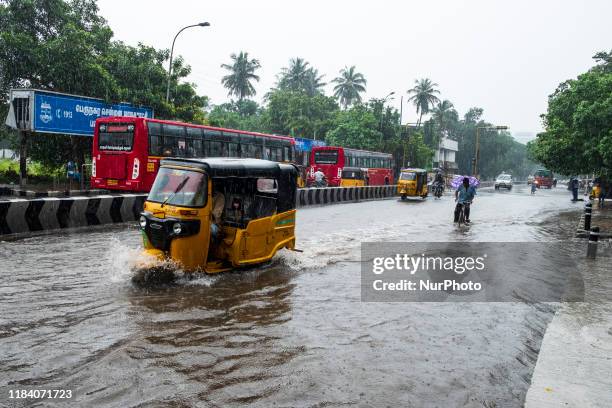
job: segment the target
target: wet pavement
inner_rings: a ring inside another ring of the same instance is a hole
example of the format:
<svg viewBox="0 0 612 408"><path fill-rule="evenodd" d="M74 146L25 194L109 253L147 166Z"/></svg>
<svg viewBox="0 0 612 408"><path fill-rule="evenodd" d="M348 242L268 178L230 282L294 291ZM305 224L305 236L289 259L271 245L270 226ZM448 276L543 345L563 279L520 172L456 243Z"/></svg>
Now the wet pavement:
<svg viewBox="0 0 612 408"><path fill-rule="evenodd" d="M380 201L302 209L298 215L298 246L304 253L281 252L270 265L243 272L178 280L174 285L146 288L132 285L129 265L140 253L140 234L135 226L124 226L73 234L59 234L0 243L0 406L204 407L213 406L369 406L522 407L544 333L558 305L537 303L363 303L360 298L360 241L482 241L493 242L558 241L572 238L583 203L571 203L566 190L539 191L532 197L524 187L516 186L511 192L482 189L472 207L473 226L458 229L450 222L454 205L450 197L422 202ZM9 400L10 389L72 389L73 400Z"/></svg>

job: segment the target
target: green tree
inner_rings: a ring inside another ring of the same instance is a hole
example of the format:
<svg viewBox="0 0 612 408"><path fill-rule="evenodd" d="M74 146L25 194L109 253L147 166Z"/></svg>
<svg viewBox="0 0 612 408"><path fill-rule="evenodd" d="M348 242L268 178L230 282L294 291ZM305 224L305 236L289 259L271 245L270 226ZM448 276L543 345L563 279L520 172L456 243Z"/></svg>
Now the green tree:
<svg viewBox="0 0 612 408"><path fill-rule="evenodd" d="M255 74L255 71L261 67L260 62L256 59L249 59L248 52L241 51L238 55L231 53L232 65L222 64L221 67L231 72L222 78L222 83L229 91L228 96L234 95L237 96L239 100L243 100L246 97L252 96L256 94L256 91L251 81L259 81L259 76Z"/></svg>
<svg viewBox="0 0 612 408"><path fill-rule="evenodd" d="M444 100L438 103L432 110L432 118L438 127L440 131L447 135L451 136L451 131L456 123L458 122L458 114L453 105L449 100Z"/></svg>
<svg viewBox="0 0 612 408"><path fill-rule="evenodd" d="M563 82L549 98L547 112L543 117L545 131L537 136L536 140L529 143L529 147L532 157L554 171L566 174L611 173L612 165L612 51L599 53L594 57L599 64L577 78Z"/></svg>
<svg viewBox="0 0 612 408"><path fill-rule="evenodd" d="M402 165L420 168L428 168L430 165L434 154L434 150L425 144L423 138L423 134L420 132L416 132L411 135L404 147L405 148L403 157L404 157Z"/></svg>
<svg viewBox="0 0 612 408"><path fill-rule="evenodd" d="M308 96L312 97L318 94L323 94L322 89L326 84L323 80L324 75L319 75L318 70L313 68L307 70L306 76L306 80L304 86L304 91Z"/></svg>
<svg viewBox="0 0 612 408"><path fill-rule="evenodd" d="M263 114L263 124L269 132L309 138L321 139L329 129L336 112L339 108L336 102L333 98L320 94L309 96L304 92L298 91L276 90L268 94L268 105Z"/></svg>
<svg viewBox="0 0 612 408"><path fill-rule="evenodd" d="M334 87L334 96L337 98L344 109L356 103L361 102L361 96L360 94L366 91L366 86L367 82L362 73L356 72L355 66L346 67L340 71L340 76L331 81L336 84Z"/></svg>
<svg viewBox="0 0 612 408"><path fill-rule="evenodd" d="M163 63L168 59L169 51L142 46L132 47L111 40L113 33L99 14L95 0L1 0L0 5L0 104L6 105L9 89L15 87L30 87L102 98L108 102L130 102L136 105L145 105L153 107L157 117L198 122L204 122L207 98L198 96L192 84L181 82L191 71L180 56L173 61L173 73L171 85L176 91L170 104L165 102L165 86L168 78ZM81 164L91 150L91 137L38 136L31 140L31 158L46 163L64 164L67 155Z"/></svg>
<svg viewBox="0 0 612 408"><path fill-rule="evenodd" d="M473 107L468 110L464 116L464 122L470 124L474 124L478 122L481 118L483 114L483 108Z"/></svg>
<svg viewBox="0 0 612 408"><path fill-rule="evenodd" d="M323 93L322 89L326 84L323 80L324 75L319 75L318 70L310 66L308 62L301 58L292 58L288 67L282 68L281 72L278 76L276 88L271 90L266 96L266 100L275 90L299 92L304 93L310 97Z"/></svg>
<svg viewBox="0 0 612 408"><path fill-rule="evenodd" d="M308 75L309 77L308 71L310 70L309 63L302 58L297 57L291 59L288 67L282 68L277 85L278 89L289 91L302 91L306 89L309 80Z"/></svg>
<svg viewBox="0 0 612 408"><path fill-rule="evenodd" d="M350 147L359 149L372 150L376 151L380 149L382 135L380 129L380 120L371 109L367 106L360 104L354 106L350 109L339 112L333 122L333 127L327 134L326 141L329 145Z"/></svg>
<svg viewBox="0 0 612 408"><path fill-rule="evenodd" d="M214 106L208 115L208 122L213 126L251 131L265 131L262 122L262 118L263 110L256 102L245 99L241 101L232 102Z"/></svg>
<svg viewBox="0 0 612 408"><path fill-rule="evenodd" d="M440 100L434 95L440 93L436 88L438 85L427 78L424 79L415 80L415 86L411 89L407 91L409 95L413 94L408 100L413 102L419 115L417 126L420 126L423 114L427 114L430 110L431 106Z"/></svg>

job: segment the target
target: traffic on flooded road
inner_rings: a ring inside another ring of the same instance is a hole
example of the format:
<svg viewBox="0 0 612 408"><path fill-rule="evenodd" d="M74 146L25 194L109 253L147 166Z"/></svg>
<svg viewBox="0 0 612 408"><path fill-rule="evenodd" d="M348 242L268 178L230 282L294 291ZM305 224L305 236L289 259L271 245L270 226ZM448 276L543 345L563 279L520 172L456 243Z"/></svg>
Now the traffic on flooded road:
<svg viewBox="0 0 612 408"><path fill-rule="evenodd" d="M480 188L472 210L472 225L460 229L452 223L454 200L448 193L439 200L416 201L395 199L303 209L298 213L296 223L297 246L304 252L282 251L268 264L239 272L191 276L179 273L172 284L147 286L133 285L131 264L142 254L141 236L136 226L117 227L81 233L52 235L0 243L0 262L8 268L0 299L2 306L2 392L21 387L73 389L73 401L82 406L153 405L176 399L189 406L228 406L248 403L257 406L292 405L297 399L306 405L374 404L384 401L395 406L409 396L417 407L435 403L454 405L457 401L496 402L501 406L514 406L524 399L545 327L554 315L555 304L505 303L369 303L360 301L360 245L366 241L521 241L536 242L569 239L579 207L567 200L567 192L551 189L532 197L524 184L508 191ZM441 393L431 394L432 386Z"/></svg>

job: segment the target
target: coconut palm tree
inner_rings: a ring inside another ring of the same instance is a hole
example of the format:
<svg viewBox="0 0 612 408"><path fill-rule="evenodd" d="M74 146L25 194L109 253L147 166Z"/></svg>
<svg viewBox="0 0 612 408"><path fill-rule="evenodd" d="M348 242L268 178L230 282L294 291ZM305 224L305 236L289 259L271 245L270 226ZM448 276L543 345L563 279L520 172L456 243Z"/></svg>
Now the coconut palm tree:
<svg viewBox="0 0 612 408"><path fill-rule="evenodd" d="M284 90L292 90L297 91L302 90L306 90L309 79L309 72L312 68L309 67L309 63L303 59L298 57L299 58L292 58L290 61L289 67L282 68L277 85L278 88Z"/></svg>
<svg viewBox="0 0 612 408"><path fill-rule="evenodd" d="M221 67L231 72L222 78L222 83L229 91L228 96L235 95L241 101L246 97L255 95L256 91L251 82L260 80L259 76L255 74L255 71L261 67L260 62L256 59L249 60L248 53L241 51L237 56L235 53L231 54L232 65L222 64Z"/></svg>
<svg viewBox="0 0 612 408"><path fill-rule="evenodd" d="M331 81L337 84L334 87L334 96L338 99L345 109L349 106L355 103L361 102L361 98L360 93L365 92L367 82L363 74L356 72L355 66L351 66L350 68L346 67L340 71L340 76Z"/></svg>
<svg viewBox="0 0 612 408"><path fill-rule="evenodd" d="M324 75L319 75L318 70L313 68L309 68L306 74L305 91L307 95L311 97L322 93L322 88L327 84L323 80Z"/></svg>
<svg viewBox="0 0 612 408"><path fill-rule="evenodd" d="M436 88L439 84L433 83L430 79L426 78L425 79L415 80L415 86L411 89L407 91L409 95L413 94L408 100L413 102L416 107L417 114L420 114L417 126L420 126L422 120L422 116L430 111L430 107L440 100L434 95L440 93Z"/></svg>
<svg viewBox="0 0 612 408"><path fill-rule="evenodd" d="M432 110L432 116L434 120L442 131L449 130L450 124L454 122L458 121L458 114L453 105L449 100L444 100L438 103Z"/></svg>

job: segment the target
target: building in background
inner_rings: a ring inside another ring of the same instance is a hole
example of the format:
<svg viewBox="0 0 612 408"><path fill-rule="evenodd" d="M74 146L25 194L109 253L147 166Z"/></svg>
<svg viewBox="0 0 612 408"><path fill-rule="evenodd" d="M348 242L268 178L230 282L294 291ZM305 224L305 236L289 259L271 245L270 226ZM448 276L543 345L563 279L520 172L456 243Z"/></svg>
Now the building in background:
<svg viewBox="0 0 612 408"><path fill-rule="evenodd" d="M448 177L456 174L458 167L456 163L456 154L458 151L458 142L443 136L440 141L437 149L434 154L433 162L433 167L441 169L445 174Z"/></svg>

